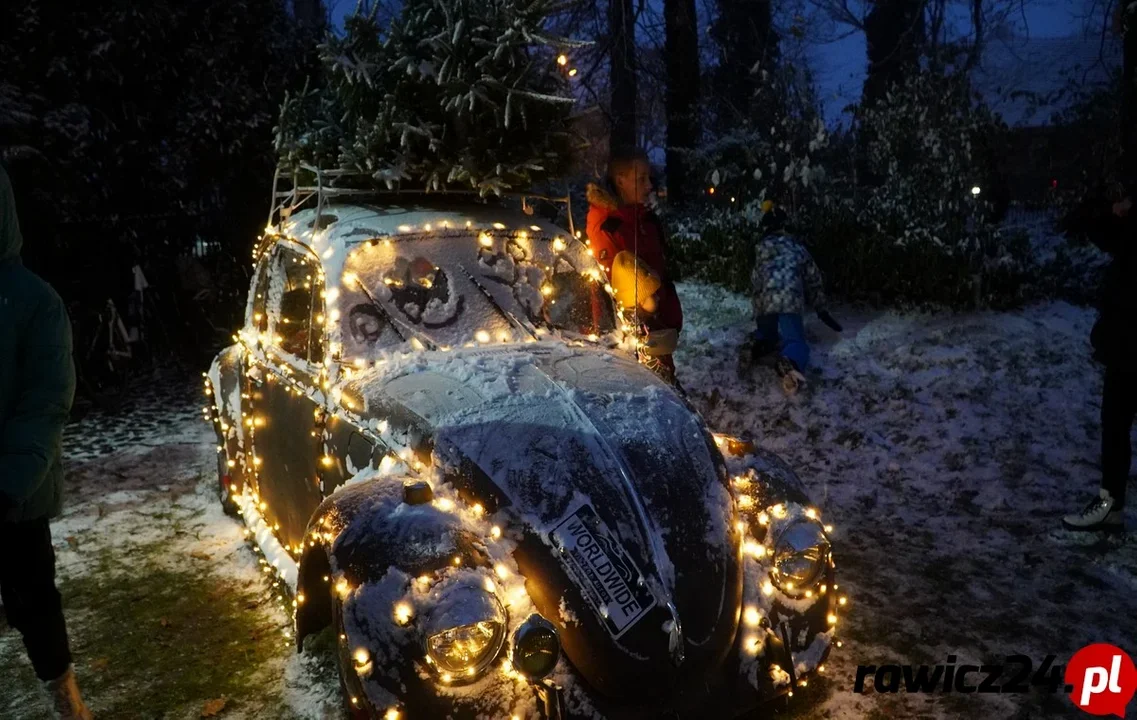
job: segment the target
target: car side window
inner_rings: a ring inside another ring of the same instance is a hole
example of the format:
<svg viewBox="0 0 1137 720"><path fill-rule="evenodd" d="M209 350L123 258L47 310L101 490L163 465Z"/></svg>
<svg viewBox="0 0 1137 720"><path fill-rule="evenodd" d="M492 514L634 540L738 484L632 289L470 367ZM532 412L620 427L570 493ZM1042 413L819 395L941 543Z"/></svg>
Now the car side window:
<svg viewBox="0 0 1137 720"><path fill-rule="evenodd" d="M247 319L249 325L254 328L259 335L268 332L268 317L267 306L269 269L270 263L266 257L258 264L251 289L253 294L252 311L252 316Z"/></svg>
<svg viewBox="0 0 1137 720"><path fill-rule="evenodd" d="M311 363L319 365L324 359L325 350L324 345L325 319L324 282L320 278L320 272L315 272L311 281L312 289L312 306L310 312L310 326L308 358Z"/></svg>
<svg viewBox="0 0 1137 720"><path fill-rule="evenodd" d="M312 330L313 300L318 273L315 266L315 261L288 247L278 246L274 254L268 287L268 311L275 322L272 323L275 343L281 350L303 360L308 360Z"/></svg>

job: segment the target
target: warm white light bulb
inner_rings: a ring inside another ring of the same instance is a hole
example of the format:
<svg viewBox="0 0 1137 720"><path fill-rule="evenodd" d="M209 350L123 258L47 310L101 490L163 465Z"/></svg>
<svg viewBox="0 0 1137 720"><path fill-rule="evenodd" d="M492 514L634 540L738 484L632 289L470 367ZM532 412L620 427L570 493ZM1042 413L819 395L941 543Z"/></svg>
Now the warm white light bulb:
<svg viewBox="0 0 1137 720"><path fill-rule="evenodd" d="M750 606L745 609L743 615L743 619L746 625L752 627L758 626L761 620L761 616L757 608Z"/></svg>
<svg viewBox="0 0 1137 720"><path fill-rule="evenodd" d="M401 602L395 605L394 615L397 623L401 625L407 624L413 616L413 610L409 604L404 602Z"/></svg>

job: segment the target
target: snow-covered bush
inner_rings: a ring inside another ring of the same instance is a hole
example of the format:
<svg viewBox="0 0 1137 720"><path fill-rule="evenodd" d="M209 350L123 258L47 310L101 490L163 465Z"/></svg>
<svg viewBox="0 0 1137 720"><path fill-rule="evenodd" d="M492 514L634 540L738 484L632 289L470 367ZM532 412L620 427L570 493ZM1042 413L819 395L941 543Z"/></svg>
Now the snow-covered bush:
<svg viewBox="0 0 1137 720"><path fill-rule="evenodd" d="M528 186L561 171L567 152L566 121L573 102L568 90L566 71L557 63L560 52L578 43L548 36L544 28L554 4L549 0L407 0L388 28L381 28L371 13L347 18L342 36L330 36L321 49L324 72L323 85L292 95L283 105L275 144L283 162L304 162L365 172L391 187L405 182L430 189L458 186L487 194Z"/></svg>
<svg viewBox="0 0 1137 720"><path fill-rule="evenodd" d="M795 228L812 248L834 291L849 299L884 304L953 306L1004 305L1020 301L1029 261L1029 248L1022 234L1004 234L994 222L984 185L991 172L993 158L1003 126L972 93L966 76L919 71L860 112L859 143L867 176L857 178L857 198L826 196L799 208L794 218Z"/></svg>
<svg viewBox="0 0 1137 720"><path fill-rule="evenodd" d="M673 278L705 281L723 285L737 292L749 292L750 273L753 262L753 247L761 235L756 221L747 213L718 210L710 210L698 215L690 214L679 217L669 217L668 270Z"/></svg>
<svg viewBox="0 0 1137 720"><path fill-rule="evenodd" d="M894 307L1009 307L1038 296L1055 285L1054 273L1023 263L1000 263L997 258L1003 253L1026 258L1030 253L1026 235L1020 232L1000 234L998 247L979 245L970 253L948 255L932 244L897 244L894 239L863 223L852 202L816 203L795 213L789 230L803 241L824 273L829 292L844 301ZM749 293L754 244L762 237L757 223L743 213L716 211L670 219L669 270L675 278L717 283L739 293Z"/></svg>
<svg viewBox="0 0 1137 720"><path fill-rule="evenodd" d="M896 238L867 223L850 200L815 206L795 219L795 229L805 241L824 273L831 293L847 301L895 307L951 308L1004 307L1017 305L1030 297L1032 265L1029 261L1030 249L1026 234L1019 232L1000 232L996 229L972 237L966 249L956 248L949 251L941 244L929 242L897 242Z"/></svg>
<svg viewBox="0 0 1137 720"><path fill-rule="evenodd" d="M864 223L876 231L894 239L898 245L928 244L948 254L973 252L978 245L988 241L995 228L985 222L991 210L982 188L990 174L991 154L1004 125L973 94L965 74L947 75L931 71L922 71L908 76L903 84L895 86L882 99L862 109L860 129L871 190L859 212Z"/></svg>

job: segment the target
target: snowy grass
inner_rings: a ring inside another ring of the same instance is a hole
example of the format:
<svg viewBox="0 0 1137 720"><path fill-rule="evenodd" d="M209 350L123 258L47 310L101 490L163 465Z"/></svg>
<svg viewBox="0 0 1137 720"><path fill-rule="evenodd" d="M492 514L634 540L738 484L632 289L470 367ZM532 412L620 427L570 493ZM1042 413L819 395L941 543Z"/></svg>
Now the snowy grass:
<svg viewBox="0 0 1137 720"><path fill-rule="evenodd" d="M758 367L739 377L737 350L751 326L746 299L711 286L680 286L688 322L677 358L681 382L716 430L751 433L798 469L835 536L840 590L851 598L837 631L844 644L826 663L826 674L800 689L780 716L807 718L987 718L1084 717L1067 698L1035 689L1027 695L896 695L852 692L857 664L943 663L953 653L959 664L996 663L1009 654L1056 655L1061 664L1085 644L1105 640L1137 653L1137 541L1130 536L1106 541L1060 531L1059 516L1081 505L1097 487L1100 374L1089 358L1087 340L1093 312L1061 303L1033 306L1021 312L923 315L838 309L846 330L840 337L810 318L815 365L808 394L787 400L771 370ZM283 635L289 619L236 522L223 515L212 493L215 467L211 435L191 402L157 401L146 423L95 415L70 428L66 513L53 525L59 570L81 678L97 716L118 718L198 718L211 700L226 699L220 718L340 718L337 680L325 657L295 654ZM0 629L0 717L38 719L38 691L16 632Z"/></svg>
<svg viewBox="0 0 1137 720"><path fill-rule="evenodd" d="M64 515L52 525L59 579L81 686L97 718L199 718L215 711L217 717L320 720L340 717L338 687L332 669L318 657L296 655L292 641L284 636L291 619L237 523L223 514L213 492L217 470L211 433L194 407L182 405L163 409L164 420L135 425L135 442L121 442L132 413L117 417L93 415L68 428L67 439L71 441ZM32 720L49 717L17 632L0 629L0 674L6 681L0 692L0 716Z"/></svg>

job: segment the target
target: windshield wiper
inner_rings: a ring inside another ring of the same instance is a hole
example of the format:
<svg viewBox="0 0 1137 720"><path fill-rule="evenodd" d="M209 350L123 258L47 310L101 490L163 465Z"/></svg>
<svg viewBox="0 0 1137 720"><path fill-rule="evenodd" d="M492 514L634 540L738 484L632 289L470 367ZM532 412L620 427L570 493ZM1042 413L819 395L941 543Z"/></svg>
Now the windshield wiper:
<svg viewBox="0 0 1137 720"><path fill-rule="evenodd" d="M473 284L477 287L501 316L514 326L523 330L536 340L540 339L539 338L535 329L530 325L521 321L514 315L499 304L490 291L467 270L460 262L458 266L470 281Z"/></svg>
<svg viewBox="0 0 1137 720"><path fill-rule="evenodd" d="M395 318L380 302L375 299L361 281L358 284L359 289L382 315L401 340L405 342L409 340L408 333L412 337L425 345L431 350L437 350L439 345L425 336L411 328L406 326Z"/></svg>

